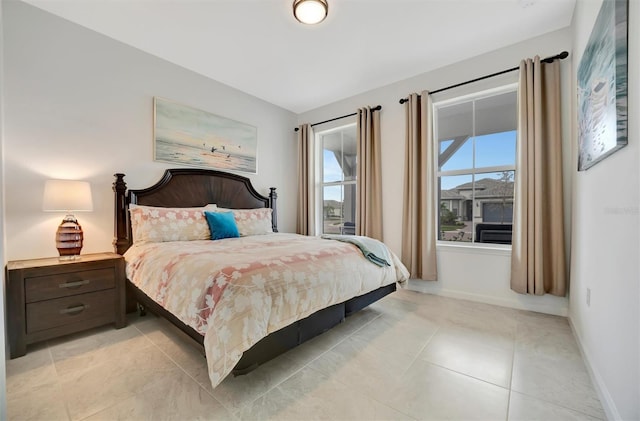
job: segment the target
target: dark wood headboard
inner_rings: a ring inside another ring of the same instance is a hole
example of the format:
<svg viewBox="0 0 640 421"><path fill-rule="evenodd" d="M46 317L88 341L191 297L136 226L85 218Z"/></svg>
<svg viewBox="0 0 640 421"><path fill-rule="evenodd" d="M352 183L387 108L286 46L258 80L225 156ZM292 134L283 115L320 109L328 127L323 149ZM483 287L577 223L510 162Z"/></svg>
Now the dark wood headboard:
<svg viewBox="0 0 640 421"><path fill-rule="evenodd" d="M113 188L115 195L115 238L113 243L116 253L123 254L132 244L130 217L128 210L130 204L164 207L198 207L213 203L221 207L235 209L269 207L273 210L272 215L272 223L273 231L277 232L277 215L276 202L277 196L274 186L270 188L269 197L262 196L253 187L249 179L239 175L212 170L180 168L166 170L162 178L154 185L145 189L127 190L123 173L116 173Z"/></svg>

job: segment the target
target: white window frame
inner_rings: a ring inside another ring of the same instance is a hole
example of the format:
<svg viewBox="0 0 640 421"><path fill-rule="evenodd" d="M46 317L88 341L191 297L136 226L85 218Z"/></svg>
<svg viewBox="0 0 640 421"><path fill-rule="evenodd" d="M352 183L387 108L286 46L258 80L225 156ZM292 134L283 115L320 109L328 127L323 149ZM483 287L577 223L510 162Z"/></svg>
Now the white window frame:
<svg viewBox="0 0 640 421"><path fill-rule="evenodd" d="M506 171L517 171L517 155L513 165L504 165L487 167L475 168L475 141L473 148L473 168L468 169L450 170L440 171L438 167L438 160L440 152L440 147L438 137L438 109L444 107L473 100L475 101L510 92L518 92L518 83L510 83L494 88L480 91L443 100L433 102L432 107L434 127L434 135L435 149L437 152L434 157L434 166L436 173L436 180L443 176L465 175L483 173L490 173ZM437 248L443 248L465 250L473 249L484 250L492 254L510 254L512 244L504 244L469 242L461 242L442 240L437 240ZM438 200L438 192L436 188L434 202L438 206L440 206L440 200ZM436 227L439 227L439 210L436 214ZM519 137L516 133L516 151L518 147ZM472 117L475 119L475 109ZM475 185L475 176L473 180ZM475 128L475 120L473 123Z"/></svg>
<svg viewBox="0 0 640 421"><path fill-rule="evenodd" d="M324 208L324 186L333 186L356 185L357 181L357 174L354 180L330 182L324 182L324 160L322 136L329 135L336 132L342 132L350 128L356 128L357 124L355 121L350 123L344 124L324 130L319 130L314 133L315 143L316 166L317 170L315 176L316 184L315 195L316 201L315 217L316 235L320 235L324 233L324 220L323 216ZM357 202L357 193L355 199Z"/></svg>

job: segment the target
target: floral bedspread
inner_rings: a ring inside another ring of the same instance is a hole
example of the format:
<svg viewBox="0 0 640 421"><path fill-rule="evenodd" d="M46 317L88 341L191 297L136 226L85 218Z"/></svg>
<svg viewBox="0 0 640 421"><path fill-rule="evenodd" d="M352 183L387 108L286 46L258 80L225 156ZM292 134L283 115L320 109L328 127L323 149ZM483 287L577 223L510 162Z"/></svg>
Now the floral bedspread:
<svg viewBox="0 0 640 421"><path fill-rule="evenodd" d="M366 260L356 246L347 243L293 234L280 233L233 238L215 241L205 240L136 244L125 253L127 277L150 297L185 323L203 334L209 374L213 387L217 386L235 366L244 352L265 336L321 309L395 282L404 282L408 277L408 271L391 251L391 267L379 267Z"/></svg>

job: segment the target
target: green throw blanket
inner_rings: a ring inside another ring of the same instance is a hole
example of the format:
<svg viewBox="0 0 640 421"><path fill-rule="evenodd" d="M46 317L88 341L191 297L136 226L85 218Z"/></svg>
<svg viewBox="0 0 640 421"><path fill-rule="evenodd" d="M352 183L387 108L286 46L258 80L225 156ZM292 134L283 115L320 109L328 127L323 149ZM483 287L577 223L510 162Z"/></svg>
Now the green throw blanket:
<svg viewBox="0 0 640 421"><path fill-rule="evenodd" d="M390 266L389 262L390 258L387 247L381 242L375 239L364 236L346 235L322 235L320 238L340 241L350 243L358 247L366 258L373 263L381 267Z"/></svg>

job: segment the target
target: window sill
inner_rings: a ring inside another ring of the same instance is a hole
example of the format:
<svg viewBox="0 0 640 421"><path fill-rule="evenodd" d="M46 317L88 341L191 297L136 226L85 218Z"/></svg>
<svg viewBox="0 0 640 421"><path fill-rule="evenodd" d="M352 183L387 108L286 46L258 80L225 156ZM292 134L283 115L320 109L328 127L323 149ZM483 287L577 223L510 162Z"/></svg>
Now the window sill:
<svg viewBox="0 0 640 421"><path fill-rule="evenodd" d="M489 255L510 256L511 254L511 245L490 244L474 243L455 243L440 241L438 241L436 245L437 251L471 254L484 254Z"/></svg>

